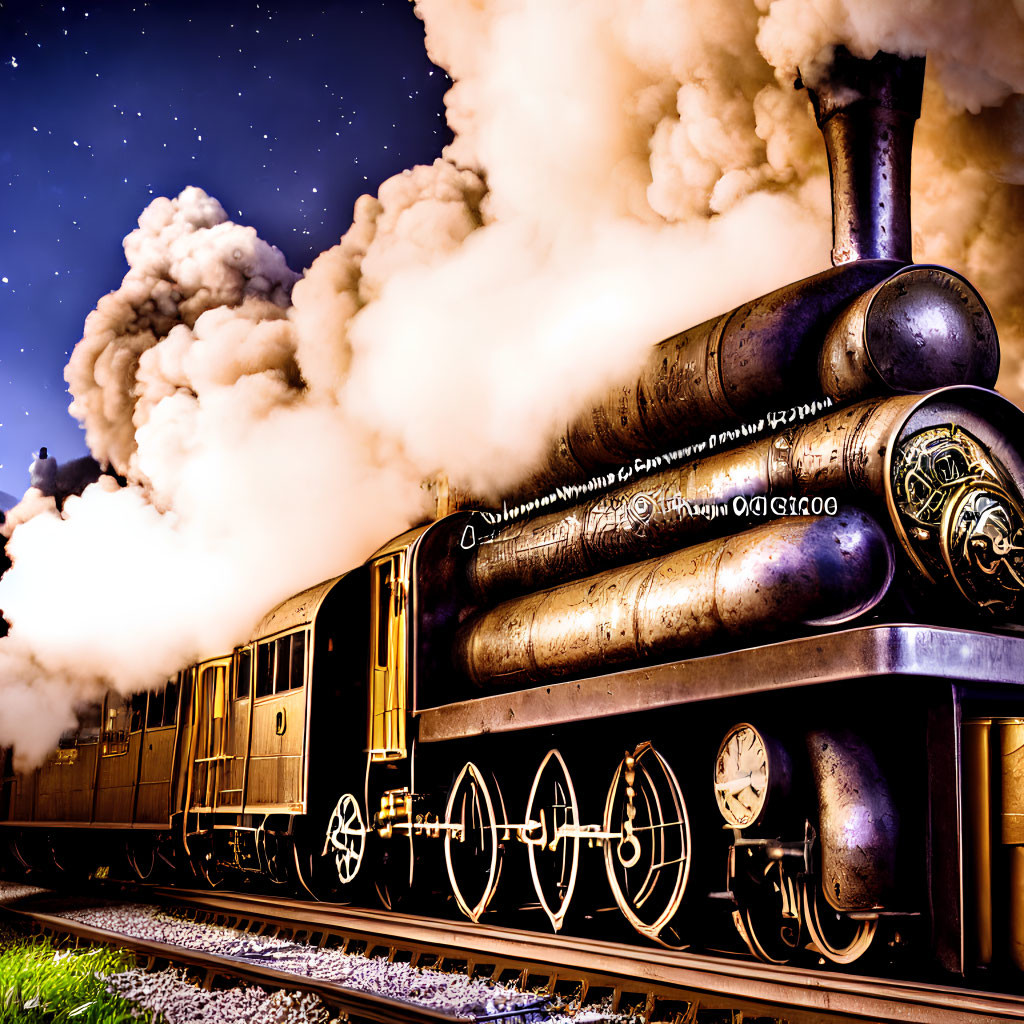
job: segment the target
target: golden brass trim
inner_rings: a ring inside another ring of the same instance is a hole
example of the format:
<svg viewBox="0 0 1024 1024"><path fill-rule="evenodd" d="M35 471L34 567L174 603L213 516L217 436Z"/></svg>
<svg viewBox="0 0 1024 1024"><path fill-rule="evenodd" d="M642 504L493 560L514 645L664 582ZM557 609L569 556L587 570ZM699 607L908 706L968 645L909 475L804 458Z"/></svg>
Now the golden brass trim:
<svg viewBox="0 0 1024 1024"><path fill-rule="evenodd" d="M991 718L964 722L964 789L967 799L967 830L968 876L967 883L972 902L972 932L975 962L981 966L991 963L993 955L991 807L990 787L991 783L989 766Z"/></svg>
<svg viewBox="0 0 1024 1024"><path fill-rule="evenodd" d="M1016 844L1024 841L1018 837L1019 825L1024 818L1024 722L1017 720L1003 720L999 722L999 734L1001 762L1001 837L1003 844Z"/></svg>
<svg viewBox="0 0 1024 1024"><path fill-rule="evenodd" d="M412 796L408 788L387 790L381 795L380 808L374 817L373 827L382 838L391 838L396 827L411 830L412 826Z"/></svg>
<svg viewBox="0 0 1024 1024"><path fill-rule="evenodd" d="M371 625L370 694L368 710L368 738L367 749L372 763L401 759L407 757L406 727L408 692L408 639L410 626L408 611L409 576L408 569L411 552L398 550L376 559L371 563L370 612Z"/></svg>
<svg viewBox="0 0 1024 1024"><path fill-rule="evenodd" d="M1024 970L1024 845L1012 846L1010 853L1010 886L1009 901L1011 909L1009 943L1009 953L1012 964L1019 970Z"/></svg>

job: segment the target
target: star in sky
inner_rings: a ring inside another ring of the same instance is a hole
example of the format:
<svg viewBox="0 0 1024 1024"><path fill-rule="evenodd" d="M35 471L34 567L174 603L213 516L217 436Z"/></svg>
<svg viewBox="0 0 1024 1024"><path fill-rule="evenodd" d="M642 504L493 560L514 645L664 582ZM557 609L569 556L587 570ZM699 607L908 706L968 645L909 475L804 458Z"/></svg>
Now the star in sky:
<svg viewBox="0 0 1024 1024"><path fill-rule="evenodd" d="M451 80L425 56L422 25L408 0L381 0L365 4L184 2L57 3L16 1L0 4L0 240L0 490L19 496L27 485L27 467L42 444L61 461L85 454L84 434L70 417L63 368L96 299L119 284L126 268L120 244L150 200L196 184L221 201L228 214L282 249L294 270L306 267L347 229L356 197L404 168L432 161L450 139L441 100Z"/></svg>

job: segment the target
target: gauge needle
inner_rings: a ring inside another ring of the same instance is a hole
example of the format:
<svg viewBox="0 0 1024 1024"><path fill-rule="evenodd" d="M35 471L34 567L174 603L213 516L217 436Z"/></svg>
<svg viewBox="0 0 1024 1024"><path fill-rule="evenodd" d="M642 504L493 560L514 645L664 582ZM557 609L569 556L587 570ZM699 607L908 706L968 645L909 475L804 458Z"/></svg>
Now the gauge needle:
<svg viewBox="0 0 1024 1024"><path fill-rule="evenodd" d="M751 777L751 773L729 780L715 784L716 790L730 795L734 795L746 788Z"/></svg>
<svg viewBox="0 0 1024 1024"><path fill-rule="evenodd" d="M757 790L758 786L763 785L763 775L759 774L755 777L752 772L731 780L715 784L715 789L723 793L730 795L735 795L749 787Z"/></svg>

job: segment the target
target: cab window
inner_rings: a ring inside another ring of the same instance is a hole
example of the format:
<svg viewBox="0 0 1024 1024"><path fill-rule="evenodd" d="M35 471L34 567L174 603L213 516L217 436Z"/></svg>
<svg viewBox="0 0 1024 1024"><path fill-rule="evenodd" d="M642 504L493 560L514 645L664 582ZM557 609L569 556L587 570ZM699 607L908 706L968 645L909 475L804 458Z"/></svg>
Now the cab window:
<svg viewBox="0 0 1024 1024"><path fill-rule="evenodd" d="M304 676L305 631L279 638L277 642L277 659L276 692L280 693L292 689L300 688L303 684Z"/></svg>
<svg viewBox="0 0 1024 1024"><path fill-rule="evenodd" d="M275 683L275 693L285 692L289 687L289 671L291 640L291 635L278 638L274 643L276 660Z"/></svg>
<svg viewBox="0 0 1024 1024"><path fill-rule="evenodd" d="M141 730L146 719L147 697L146 692L133 694L130 701L130 721L129 728L130 732L136 732Z"/></svg>
<svg viewBox="0 0 1024 1024"><path fill-rule="evenodd" d="M257 654L255 696L257 698L268 696L274 692L274 643L262 643L257 645Z"/></svg>
<svg viewBox="0 0 1024 1024"><path fill-rule="evenodd" d="M250 691L252 660L252 653L250 647L237 650L235 662L234 698L239 699L248 698Z"/></svg>
<svg viewBox="0 0 1024 1024"><path fill-rule="evenodd" d="M306 640L307 634L303 631L292 635L291 652L291 663L289 680L289 687L293 689L300 688L304 682L304 667Z"/></svg>
<svg viewBox="0 0 1024 1024"><path fill-rule="evenodd" d="M389 623L392 585L392 564L390 560L377 567L378 579L377 636L377 643L376 662L379 667L386 667L388 662Z"/></svg>
<svg viewBox="0 0 1024 1024"><path fill-rule="evenodd" d="M77 745L86 745L98 742L99 738L102 719L102 704L95 703L84 706L78 710L79 724L77 739Z"/></svg>
<svg viewBox="0 0 1024 1024"><path fill-rule="evenodd" d="M305 652L306 648L306 632L302 630L257 645L257 660L255 694L257 698L285 692L302 687L304 680Z"/></svg>
<svg viewBox="0 0 1024 1024"><path fill-rule="evenodd" d="M131 712L130 702L118 696L111 695L108 702L103 726L101 756L115 756L127 753L129 745L129 727Z"/></svg>
<svg viewBox="0 0 1024 1024"><path fill-rule="evenodd" d="M164 692L164 697L162 725L167 726L176 724L177 720L178 703L180 688L180 684L178 679L173 679L168 682Z"/></svg>
<svg viewBox="0 0 1024 1024"><path fill-rule="evenodd" d="M162 723L165 694L164 689L149 694L149 698L146 725L147 729L151 729L159 727Z"/></svg>

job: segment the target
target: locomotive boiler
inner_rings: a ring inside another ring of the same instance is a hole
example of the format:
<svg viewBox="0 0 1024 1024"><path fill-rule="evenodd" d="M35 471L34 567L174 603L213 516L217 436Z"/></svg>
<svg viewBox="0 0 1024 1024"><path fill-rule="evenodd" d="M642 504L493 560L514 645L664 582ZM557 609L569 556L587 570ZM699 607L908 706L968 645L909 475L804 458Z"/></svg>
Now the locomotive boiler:
<svg viewBox="0 0 1024 1024"><path fill-rule="evenodd" d="M834 267L655 345L641 371L568 425L543 468L496 509L460 508L389 541L362 566L301 593L268 613L245 645L182 671L163 691L84 710L80 726L36 773L4 775L0 824L15 862L31 870L108 868L120 858L142 880L173 869L214 884L244 876L300 886L325 898L443 901L472 919L502 913L523 924L617 934L616 920L662 946L720 950L777 964L809 957L840 965L873 955L876 970L912 974L941 968L976 980L1024 969L1024 413L994 392L999 350L991 317L978 293L954 271L910 263L909 160L924 63L881 54L866 62L839 51L830 76L811 96L828 148L833 189Z"/></svg>

